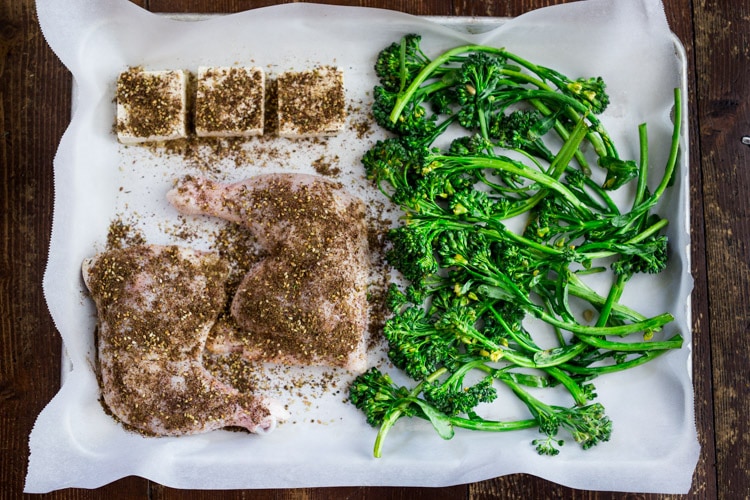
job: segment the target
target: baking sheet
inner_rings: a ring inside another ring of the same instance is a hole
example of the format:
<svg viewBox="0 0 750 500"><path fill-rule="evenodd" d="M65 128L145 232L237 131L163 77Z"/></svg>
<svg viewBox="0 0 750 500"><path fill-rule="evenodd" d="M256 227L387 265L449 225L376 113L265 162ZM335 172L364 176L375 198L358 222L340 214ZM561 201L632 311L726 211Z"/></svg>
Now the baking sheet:
<svg viewBox="0 0 750 500"><path fill-rule="evenodd" d="M227 65L252 62L272 72L335 63L344 69L352 125L364 120L374 79L371 68L378 51L407 32L422 33L425 49L432 53L469 41L504 46L533 61L575 76L602 75L613 101L602 119L625 157L637 158L637 124L649 123L653 165L664 165L671 131L670 115L673 87L682 86L686 102L684 53L666 24L660 2L595 0L540 9L490 29L484 21L471 33L456 31L445 23L383 10L292 4L191 21L164 19L121 0L59 2L38 0L38 13L46 39L74 76L77 91L71 123L60 144L55 161L56 199L48 266L44 282L45 297L63 340L70 367L61 390L39 416L29 441L31 450L26 492L42 492L71 486L96 487L128 475L139 475L172 487L207 489L299 487L346 485L452 485L522 471L576 488L649 492L686 492L698 457L691 377L687 125L683 132L678 181L666 196L660 211L670 218L671 268L655 280L634 278L623 301L648 315L671 311L686 346L636 370L597 379L599 398L615 423L612 440L586 452L569 443L556 458L538 456L529 442L539 435L535 430L491 435L458 431L453 441L442 441L426 422L401 420L389 434L382 459L370 456L375 433L356 409L344 402L347 374L339 373L339 391L306 389L307 393L291 402L296 417L269 435L257 436L221 431L199 436L175 438L146 438L125 431L101 410L93 369L94 308L84 293L79 263L103 246L111 219L126 213L152 243L175 243L179 227L210 227L211 221L180 219L163 199L175 176L198 173L229 181L272 171L314 172L311 164L320 157L341 169L340 179L356 194L373 203L379 196L363 177L358 158L383 132L349 133L324 142L256 144L253 162L228 160L200 164L154 153L146 148L119 146L112 133L114 80L126 66L141 65L150 69L197 69L198 65ZM190 245L201 247L209 242L197 237ZM372 352L370 362L378 363L383 353ZM324 376L314 370L300 377Z"/></svg>

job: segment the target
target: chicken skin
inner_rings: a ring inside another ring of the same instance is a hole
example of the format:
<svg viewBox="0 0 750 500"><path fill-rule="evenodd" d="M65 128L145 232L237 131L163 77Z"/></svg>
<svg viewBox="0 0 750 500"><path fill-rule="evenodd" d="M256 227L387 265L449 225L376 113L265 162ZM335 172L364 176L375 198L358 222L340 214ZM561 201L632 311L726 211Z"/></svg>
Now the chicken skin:
<svg viewBox="0 0 750 500"><path fill-rule="evenodd" d="M147 435L168 436L195 434L226 427L242 427L251 432L262 433L272 430L278 421L286 417L286 411L277 403L246 393L242 393L220 381L203 366L203 355L207 337L226 301L224 285L229 272L229 265L216 255L174 246L137 245L129 247L108 250L84 261L82 267L84 281L96 305L98 314L98 360L103 404L111 414L129 428Z"/></svg>
<svg viewBox="0 0 750 500"><path fill-rule="evenodd" d="M366 288L369 271L369 256L364 202L348 194L341 185L318 176L298 174L265 174L231 184L223 184L206 179L190 177L181 180L167 195L168 200L183 214L205 214L241 224L250 230L269 256L248 271L231 302L231 318L216 327L209 338L207 348L217 353L240 352L248 359L282 363L334 366L361 373L365 368L367 313Z"/></svg>

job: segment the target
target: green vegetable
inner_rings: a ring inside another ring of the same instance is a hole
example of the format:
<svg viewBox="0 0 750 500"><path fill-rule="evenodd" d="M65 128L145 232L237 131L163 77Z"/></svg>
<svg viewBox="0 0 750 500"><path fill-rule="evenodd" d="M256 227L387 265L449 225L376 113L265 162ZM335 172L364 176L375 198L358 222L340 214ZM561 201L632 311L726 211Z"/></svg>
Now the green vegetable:
<svg viewBox="0 0 750 500"><path fill-rule="evenodd" d="M419 35L408 35L380 52L374 69L380 81L374 92L373 117L394 136L376 143L361 159L368 177L404 213L401 224L389 232L388 262L408 281L404 289L392 283L387 299L393 313L383 326L391 362L415 382L412 389L395 384L391 376L375 368L356 378L350 386L350 401L365 413L368 423L379 428L374 454L380 457L385 436L401 417L416 417L430 421L441 438L453 438L455 427L495 432L535 428L544 436L531 442L540 454L555 455L565 439L558 434L561 429L585 449L608 440L613 429L592 383L597 376L636 367L682 345L682 336L664 331L674 319L668 312L649 318L618 302L628 281L636 273L657 274L667 267L668 241L662 232L668 221L651 212L673 179L680 135L681 92L675 91L674 129L665 173L652 193L648 190L649 156L646 124L639 126L640 156L637 161L621 158L598 115L610 104L604 82L600 77L571 79L554 70L538 66L504 49L477 45L458 46L431 59L423 52ZM496 385L503 384L528 408L529 419L498 421L481 418L481 409L499 398ZM524 387L546 391L561 387L570 396L570 406L549 405ZM586 283L587 277L608 270L612 283L604 297ZM634 183L634 196L628 206L618 206L608 193ZM530 316L548 325L549 334L528 332L523 323ZM447 129L464 131L445 146L434 146ZM518 216L527 219L522 231L513 231L505 224ZM604 180L598 184L592 179L591 164L601 168ZM586 310L595 324L582 319L579 310Z"/></svg>

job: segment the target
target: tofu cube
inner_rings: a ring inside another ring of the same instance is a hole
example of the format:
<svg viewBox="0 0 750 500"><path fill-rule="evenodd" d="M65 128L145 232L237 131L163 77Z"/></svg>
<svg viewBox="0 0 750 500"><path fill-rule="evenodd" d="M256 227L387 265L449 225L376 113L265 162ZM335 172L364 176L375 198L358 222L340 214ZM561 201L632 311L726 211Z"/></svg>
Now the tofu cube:
<svg viewBox="0 0 750 500"><path fill-rule="evenodd" d="M187 137L186 115L187 103L187 84L188 80L186 72L181 70L155 71L146 71L140 68L131 68L119 75L116 92L116 129L118 140L125 144L166 141Z"/></svg>
<svg viewBox="0 0 750 500"><path fill-rule="evenodd" d="M264 71L258 67L199 67L195 99L194 122L196 135L202 137L242 137L262 135L264 122L265 80Z"/></svg>
<svg viewBox="0 0 750 500"><path fill-rule="evenodd" d="M346 114L343 72L338 68L330 66L320 66L307 71L296 72L292 71L281 73L277 78L278 114L278 133L279 137L296 138L334 136L343 130Z"/></svg>

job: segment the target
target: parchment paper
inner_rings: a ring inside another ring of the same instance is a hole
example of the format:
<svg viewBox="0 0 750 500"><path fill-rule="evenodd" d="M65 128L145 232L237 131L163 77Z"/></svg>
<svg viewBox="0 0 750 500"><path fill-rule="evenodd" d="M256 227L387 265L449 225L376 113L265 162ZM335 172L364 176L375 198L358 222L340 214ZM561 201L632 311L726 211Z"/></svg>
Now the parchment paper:
<svg viewBox="0 0 750 500"><path fill-rule="evenodd" d="M671 265L659 278L633 279L622 301L648 315L671 311L677 319L670 329L682 332L686 346L634 370L597 379L598 395L615 424L612 440L585 452L570 442L557 457L539 457L529 442L539 435L535 430L492 435L459 431L452 441L442 441L424 421L401 421L390 433L381 459L371 457L375 432L356 409L344 402L346 374L342 374L341 392L290 403L297 416L267 436L220 431L193 437L148 438L126 431L102 411L94 370L94 311L80 278L80 262L104 246L107 228L116 215L132 213L151 243L172 242L172 225L205 223L179 219L162 198L176 175L205 172L174 159L158 157L141 148L119 146L112 132L114 84L118 73L129 66L196 71L199 65L256 64L271 72L335 63L344 69L348 101L354 108L352 122L365 113L375 79L371 68L378 50L407 33L421 33L426 50L432 53L469 41L504 46L532 61L555 68L573 77L603 75L613 103L602 118L625 158L638 159L637 125L648 122L653 165L664 165L669 144L673 87L684 86L684 54L669 29L659 0L591 0L541 9L504 23L493 31L470 36L421 18L381 10L301 4L289 4L197 21L181 21L153 15L124 0L37 0L39 21L48 43L72 73L77 90L71 123L61 141L55 160L55 210L44 292L68 358L60 391L39 416L30 437L30 457L25 492L42 492L69 487L95 488L127 475L138 475L171 487L205 489L266 488L364 485L445 486L523 472L580 489L678 493L688 491L699 451L694 420L691 362L687 130L683 133L677 180L658 211L670 219ZM312 160L335 155L342 181L356 194L371 202L378 198L362 174L358 158L383 133L375 131L362 138L350 131L322 146L279 143L279 147L296 154L259 158L248 164L215 164L210 175L227 181L270 170L310 172ZM513 409L499 408L495 417L506 417Z"/></svg>

